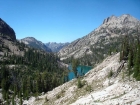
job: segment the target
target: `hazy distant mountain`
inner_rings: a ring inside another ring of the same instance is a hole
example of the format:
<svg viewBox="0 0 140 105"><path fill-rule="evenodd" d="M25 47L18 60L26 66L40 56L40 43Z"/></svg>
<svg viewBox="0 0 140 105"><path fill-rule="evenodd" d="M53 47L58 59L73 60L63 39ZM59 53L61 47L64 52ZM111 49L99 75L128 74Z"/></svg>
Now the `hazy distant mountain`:
<svg viewBox="0 0 140 105"><path fill-rule="evenodd" d="M52 52L57 52L61 50L63 48L69 44L68 42L66 43L59 43L53 42L49 42L44 44L46 45L46 46L52 50Z"/></svg>
<svg viewBox="0 0 140 105"><path fill-rule="evenodd" d="M118 38L125 35L134 35L137 31L139 27L139 31L140 29L140 21L137 19L128 14L125 14L119 17L113 16L109 17L103 21L103 24L102 24L96 29L91 32L87 35L74 41L67 46L61 49L58 53L59 56L63 59L70 58L68 57L75 56L73 57L78 58L84 56L86 54L90 55L91 53L96 58L100 55L104 56L103 55L102 53L106 54L107 52L108 51L104 52L107 48L106 47L110 46L114 44L115 43L119 43L120 40ZM95 51L99 51L100 49L100 52L97 52L95 55ZM95 49L94 51L91 49Z"/></svg>
<svg viewBox="0 0 140 105"><path fill-rule="evenodd" d="M1 37L13 40L16 40L16 36L14 30L5 22L0 18L0 35Z"/></svg>
<svg viewBox="0 0 140 105"><path fill-rule="evenodd" d="M51 49L46 46L45 44L40 41L39 41L36 39L32 37L27 37L25 38L20 40L20 42L26 43L25 44L30 46L31 47L38 49L45 50L43 51L51 52Z"/></svg>

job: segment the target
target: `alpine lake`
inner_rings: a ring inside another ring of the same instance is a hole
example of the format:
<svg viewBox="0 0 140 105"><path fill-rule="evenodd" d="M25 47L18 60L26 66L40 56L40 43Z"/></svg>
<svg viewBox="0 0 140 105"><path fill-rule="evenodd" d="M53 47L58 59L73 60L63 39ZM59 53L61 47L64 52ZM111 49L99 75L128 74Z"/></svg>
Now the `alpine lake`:
<svg viewBox="0 0 140 105"><path fill-rule="evenodd" d="M77 76L83 76L94 67L90 66L79 65L77 68ZM68 70L69 70L68 77L68 81L69 81L75 78L76 77L72 69L72 65L70 64L69 63Z"/></svg>

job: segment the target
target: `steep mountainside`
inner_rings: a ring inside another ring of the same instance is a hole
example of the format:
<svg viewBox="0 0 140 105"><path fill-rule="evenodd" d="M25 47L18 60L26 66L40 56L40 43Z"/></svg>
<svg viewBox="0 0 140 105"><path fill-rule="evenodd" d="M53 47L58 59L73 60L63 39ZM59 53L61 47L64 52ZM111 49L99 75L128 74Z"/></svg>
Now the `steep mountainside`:
<svg viewBox="0 0 140 105"><path fill-rule="evenodd" d="M39 41L32 37L27 37L25 38L20 40L20 42L24 42L23 43L30 46L31 47L42 50L49 52L51 52L51 49L47 47L46 46L45 44L40 41Z"/></svg>
<svg viewBox="0 0 140 105"><path fill-rule="evenodd" d="M4 38L6 38L10 40L16 40L16 38L14 30L5 22L0 18L0 36Z"/></svg>
<svg viewBox="0 0 140 105"><path fill-rule="evenodd" d="M52 50L52 52L57 52L61 50L63 48L69 44L68 42L66 43L59 43L53 42L49 42L45 44L46 46Z"/></svg>
<svg viewBox="0 0 140 105"><path fill-rule="evenodd" d="M23 56L23 52L24 53L22 48L20 47L23 46L19 44L16 40L16 36L14 30L5 22L0 18L0 61L3 60L3 56L6 55L11 55L16 54L14 55L19 55Z"/></svg>
<svg viewBox="0 0 140 105"><path fill-rule="evenodd" d="M39 98L37 101L35 97L31 97L28 101L26 100L25 99L24 104L35 105L136 105L140 104L140 84L139 86L140 81L135 81L131 74L130 79L128 76L126 72L127 72L127 63L124 61L120 62L119 58L120 54L118 53L108 57L102 62L95 67L95 68L90 71L82 78L80 78L81 87L78 87L79 81L78 79L74 79L48 92L44 95L42 95L37 98Z"/></svg>
<svg viewBox="0 0 140 105"><path fill-rule="evenodd" d="M119 50L120 46L121 45L117 42L121 41L120 38L126 35L135 35L140 29L140 21L133 17L127 14L125 14L119 17L113 16L109 17L103 21L103 24L93 31L91 32L87 35L74 41L67 46L61 49L58 53L58 55L62 58L60 59L64 59L74 56L72 57L78 58L82 57L85 55L92 55L92 57L91 58L96 60L96 61L101 58L98 58L97 57L101 56L102 59L102 57L106 56L109 51L113 49L114 50ZM110 47L107 46L112 46L112 48ZM104 56L102 56L103 54ZM115 43L117 44L114 44ZM97 51L98 50L100 51Z"/></svg>

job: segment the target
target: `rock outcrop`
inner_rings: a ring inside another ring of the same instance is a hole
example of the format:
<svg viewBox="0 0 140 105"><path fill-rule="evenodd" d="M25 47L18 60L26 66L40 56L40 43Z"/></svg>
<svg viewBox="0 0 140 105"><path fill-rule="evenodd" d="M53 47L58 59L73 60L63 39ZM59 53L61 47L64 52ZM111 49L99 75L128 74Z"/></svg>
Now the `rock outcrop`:
<svg viewBox="0 0 140 105"><path fill-rule="evenodd" d="M0 36L9 40L11 40L15 41L16 40L16 36L14 30L5 22L0 18Z"/></svg>

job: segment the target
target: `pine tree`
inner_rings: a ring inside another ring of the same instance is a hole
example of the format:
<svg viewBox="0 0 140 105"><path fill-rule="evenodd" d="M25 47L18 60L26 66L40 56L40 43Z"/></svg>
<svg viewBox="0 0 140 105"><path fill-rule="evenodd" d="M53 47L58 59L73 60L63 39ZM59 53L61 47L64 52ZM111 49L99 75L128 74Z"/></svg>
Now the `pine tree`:
<svg viewBox="0 0 140 105"><path fill-rule="evenodd" d="M129 53L129 44L128 37L126 36L124 41L123 50L123 59L126 60Z"/></svg>
<svg viewBox="0 0 140 105"><path fill-rule="evenodd" d="M74 73L76 78L77 78L78 74L77 76L77 68L78 64L79 64L77 59L73 59L72 62L72 69Z"/></svg>
<svg viewBox="0 0 140 105"><path fill-rule="evenodd" d="M10 104L9 99L9 93L7 91L6 97L6 101L7 105L9 105Z"/></svg>
<svg viewBox="0 0 140 105"><path fill-rule="evenodd" d="M14 96L13 94L12 101L12 105L15 105Z"/></svg>
<svg viewBox="0 0 140 105"><path fill-rule="evenodd" d="M36 83L36 96L39 95L37 94L41 92L41 87L42 89L41 84L41 76L38 72L37 74Z"/></svg>
<svg viewBox="0 0 140 105"><path fill-rule="evenodd" d="M131 71L133 64L133 55L132 50L129 51L128 60L128 70L129 80L130 78Z"/></svg>
<svg viewBox="0 0 140 105"><path fill-rule="evenodd" d="M140 79L138 77L140 76L140 45L138 45L138 47L135 60L134 69L134 73L133 77L138 78L138 80Z"/></svg>
<svg viewBox="0 0 140 105"><path fill-rule="evenodd" d="M8 82L4 77L1 84L2 88L2 90L3 98L6 99L6 95L8 91L9 87Z"/></svg>
<svg viewBox="0 0 140 105"><path fill-rule="evenodd" d="M22 85L23 98L25 99L26 97L26 91L27 87L26 89L27 80L25 79L24 79Z"/></svg>
<svg viewBox="0 0 140 105"><path fill-rule="evenodd" d="M22 102L22 97L20 97L20 105L22 105L23 101Z"/></svg>

